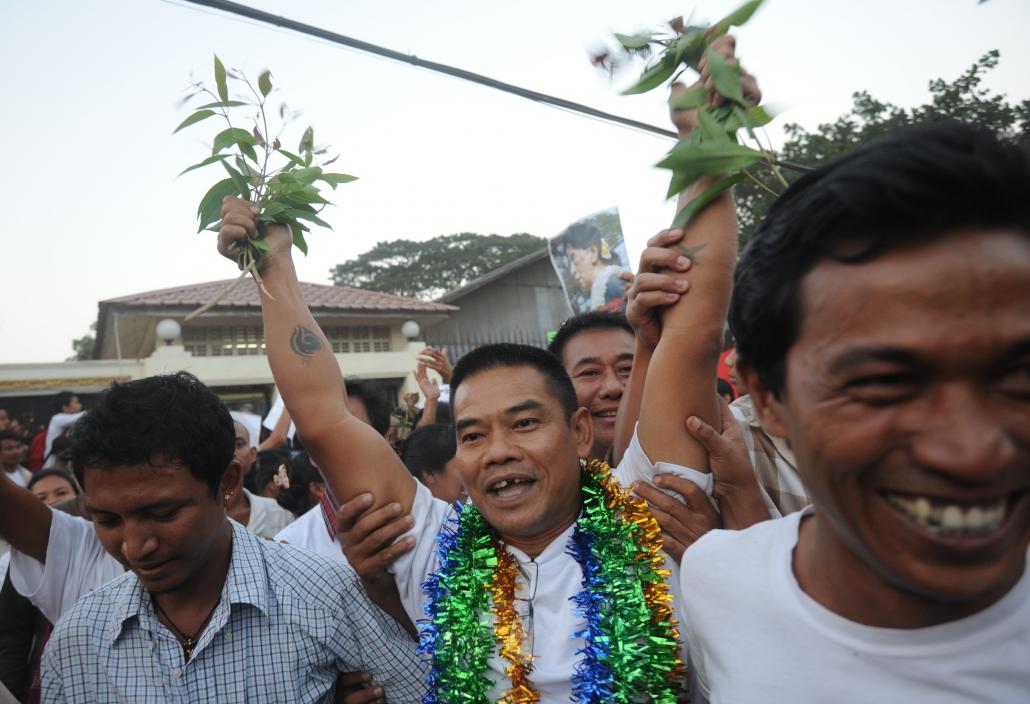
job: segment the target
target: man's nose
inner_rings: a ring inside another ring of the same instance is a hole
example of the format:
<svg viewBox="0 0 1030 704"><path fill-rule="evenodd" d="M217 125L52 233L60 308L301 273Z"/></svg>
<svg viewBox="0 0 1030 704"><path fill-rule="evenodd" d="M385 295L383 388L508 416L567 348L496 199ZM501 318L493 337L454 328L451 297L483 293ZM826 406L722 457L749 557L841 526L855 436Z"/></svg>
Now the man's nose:
<svg viewBox="0 0 1030 704"><path fill-rule="evenodd" d="M121 550L123 557L131 564L137 564L145 561L157 549L157 539L150 532L139 527L127 524L123 531Z"/></svg>
<svg viewBox="0 0 1030 704"><path fill-rule="evenodd" d="M1017 446L1012 431L998 405L969 386L953 384L937 393L925 407L919 430L911 446L914 461L928 469L948 475L959 481L974 482L989 479L1009 466L1016 460Z"/></svg>

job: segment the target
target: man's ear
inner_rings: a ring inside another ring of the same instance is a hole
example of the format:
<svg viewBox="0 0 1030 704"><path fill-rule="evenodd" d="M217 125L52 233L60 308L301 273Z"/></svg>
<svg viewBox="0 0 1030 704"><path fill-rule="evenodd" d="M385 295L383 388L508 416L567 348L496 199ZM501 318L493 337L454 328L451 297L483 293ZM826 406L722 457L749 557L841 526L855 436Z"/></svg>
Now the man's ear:
<svg viewBox="0 0 1030 704"><path fill-rule="evenodd" d="M313 481L309 483L308 488L309 493L315 500L320 501L325 493L326 487L324 483L319 481Z"/></svg>
<svg viewBox="0 0 1030 704"><path fill-rule="evenodd" d="M756 415L763 430L771 436L786 438L785 410L783 404L762 380L759 374L745 360L738 358L736 367L738 375L743 376L753 402Z"/></svg>
<svg viewBox="0 0 1030 704"><path fill-rule="evenodd" d="M589 411L585 408L580 407L573 414L570 419L570 426L576 442L577 454L580 459L585 459L589 457L593 442L593 430Z"/></svg>
<svg viewBox="0 0 1030 704"><path fill-rule="evenodd" d="M224 498L226 494L235 493L242 490L243 477L242 465L234 457L228 465L222 477L218 499L220 501Z"/></svg>

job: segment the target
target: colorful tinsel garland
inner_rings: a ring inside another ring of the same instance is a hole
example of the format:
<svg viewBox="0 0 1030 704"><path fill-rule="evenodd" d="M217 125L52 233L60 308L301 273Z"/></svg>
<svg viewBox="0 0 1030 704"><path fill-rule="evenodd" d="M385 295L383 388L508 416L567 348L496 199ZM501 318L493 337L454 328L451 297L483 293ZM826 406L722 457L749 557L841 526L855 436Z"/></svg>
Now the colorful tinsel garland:
<svg viewBox="0 0 1030 704"><path fill-rule="evenodd" d="M677 700L673 677L683 670L678 655L678 630L665 581L659 527L643 501L620 488L604 462L591 461L582 467L583 509L567 551L583 569L582 590L573 597L577 612L585 621L585 629L572 634L585 640L572 680L573 700L585 703L650 701L671 704ZM533 660L524 648L525 632L513 604L517 564L475 507L467 504L441 533L438 546L440 569L425 583L427 622L422 623L420 651L432 658L424 704L456 704L460 702L487 702L492 681L485 675L491 653L498 647L512 685L500 701L506 704L523 704L540 700L529 680ZM490 629L486 597L493 602L494 628Z"/></svg>

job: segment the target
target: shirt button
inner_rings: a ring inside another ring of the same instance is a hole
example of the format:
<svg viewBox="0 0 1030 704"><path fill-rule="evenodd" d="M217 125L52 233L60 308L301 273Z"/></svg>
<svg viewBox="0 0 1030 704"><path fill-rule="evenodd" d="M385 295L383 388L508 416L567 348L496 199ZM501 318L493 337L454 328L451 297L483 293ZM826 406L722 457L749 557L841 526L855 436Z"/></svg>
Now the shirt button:
<svg viewBox="0 0 1030 704"><path fill-rule="evenodd" d="M178 678L182 676L182 671L181 669L176 667L172 669L172 673L173 677Z"/></svg>

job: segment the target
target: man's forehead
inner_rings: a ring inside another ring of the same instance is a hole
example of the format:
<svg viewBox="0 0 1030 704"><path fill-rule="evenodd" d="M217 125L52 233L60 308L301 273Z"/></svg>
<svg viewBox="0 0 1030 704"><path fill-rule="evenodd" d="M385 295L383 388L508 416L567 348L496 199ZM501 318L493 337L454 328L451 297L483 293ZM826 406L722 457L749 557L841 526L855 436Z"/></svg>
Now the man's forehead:
<svg viewBox="0 0 1030 704"><path fill-rule="evenodd" d="M567 340L562 350L563 362L567 368L575 365L586 359L595 358L607 363L616 361L620 358L633 357L635 345L635 338L629 331L619 328L594 328L581 331L575 334Z"/></svg>
<svg viewBox="0 0 1030 704"><path fill-rule="evenodd" d="M552 397L547 388L547 381L543 373L531 365L519 365L484 369L464 378L454 394L454 406L455 421L469 415L494 414L523 403L533 400L543 403Z"/></svg>
<svg viewBox="0 0 1030 704"><path fill-rule="evenodd" d="M245 426L238 421L234 421L234 431L236 439L243 439L249 442L250 438L249 432Z"/></svg>

